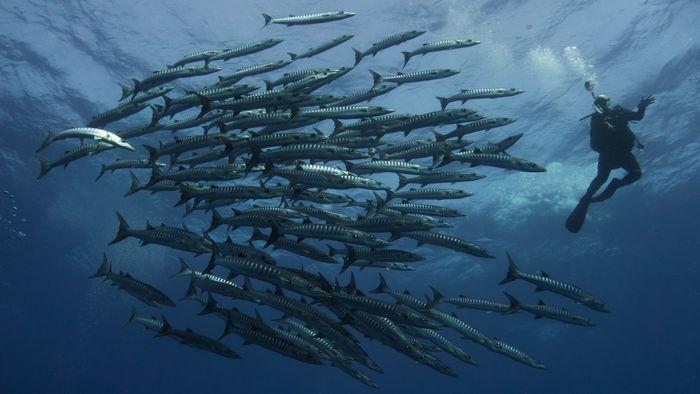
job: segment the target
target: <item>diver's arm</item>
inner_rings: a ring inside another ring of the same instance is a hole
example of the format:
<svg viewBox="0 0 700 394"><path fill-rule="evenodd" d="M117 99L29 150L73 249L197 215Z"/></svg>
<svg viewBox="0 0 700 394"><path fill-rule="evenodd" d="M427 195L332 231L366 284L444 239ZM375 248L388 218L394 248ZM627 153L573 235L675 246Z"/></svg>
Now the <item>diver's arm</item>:
<svg viewBox="0 0 700 394"><path fill-rule="evenodd" d="M628 121L638 121L643 119L647 107L655 102L655 96L646 96L641 99L639 105L638 103L637 111L633 111L625 109L622 109L622 116Z"/></svg>

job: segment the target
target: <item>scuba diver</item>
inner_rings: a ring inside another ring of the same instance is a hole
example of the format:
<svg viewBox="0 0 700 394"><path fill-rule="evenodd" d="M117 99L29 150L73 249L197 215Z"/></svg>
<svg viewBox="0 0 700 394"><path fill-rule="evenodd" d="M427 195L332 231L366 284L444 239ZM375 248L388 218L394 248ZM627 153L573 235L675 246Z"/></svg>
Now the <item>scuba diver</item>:
<svg viewBox="0 0 700 394"><path fill-rule="evenodd" d="M635 145L641 150L645 148L629 127L628 123L643 119L647 107L655 101L654 96L647 96L643 97L637 107L637 111L633 111L618 105L611 107L609 97L603 94L595 96L594 104L595 112L581 120L590 117L590 145L593 150L599 153L597 174L576 207L567 220L566 227L569 231L576 233L581 229L590 203L597 203L609 199L621 187L632 184L641 178L642 172L637 160L631 151ZM628 172L623 178L614 178L600 194L593 196L608 179L611 171L620 167ZM587 90L592 90L592 84L587 81L586 86Z"/></svg>

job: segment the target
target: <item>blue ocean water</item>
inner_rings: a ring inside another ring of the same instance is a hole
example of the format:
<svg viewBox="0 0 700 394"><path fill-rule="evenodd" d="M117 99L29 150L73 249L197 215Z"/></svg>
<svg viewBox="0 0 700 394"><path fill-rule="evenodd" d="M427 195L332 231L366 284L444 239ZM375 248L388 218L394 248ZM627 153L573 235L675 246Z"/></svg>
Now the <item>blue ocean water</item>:
<svg viewBox="0 0 700 394"><path fill-rule="evenodd" d="M113 264L162 289L175 300L185 293L187 279L169 277L179 269L175 257L184 256L195 266L204 267L206 256L196 258L157 246L139 247L134 239L107 248L118 227L113 212L120 211L135 228L150 222L206 228L210 217L196 214L183 220L172 194L121 196L128 188L128 174L116 172L94 183L100 165L119 156L111 152L55 169L39 182L35 150L47 133L85 124L94 114L115 106L120 93L117 83L140 77L194 50L279 36L285 43L254 56L228 62L228 70L276 59L344 33L356 34L350 42L304 62L303 67L352 65L351 47L363 48L385 36L413 28L428 30L423 37L380 53L332 85L328 92L338 94L371 86L369 68L389 74L400 70L402 51L439 38L465 37L482 41L477 47L413 58L406 69L455 68L462 72L451 79L406 85L376 101L404 113L419 113L438 109L435 97L464 88L515 86L527 92L514 98L469 103L485 115L518 117L515 124L474 137L480 142L494 141L519 131L526 134L510 152L548 167L548 173L534 174L479 168L488 178L464 186L476 196L448 204L468 214L450 231L486 247L499 258L482 260L431 247L415 248L430 260L414 272L386 272L390 286L423 295L431 284L447 295L465 294L504 302L503 289L530 303L540 298L590 317L598 324L593 328L569 326L524 315L502 316L460 309L460 317L488 333L518 347L545 363L549 371L536 370L452 337L480 363L477 368L443 357L461 376L457 379L443 376L374 342L362 342L386 373L372 375L385 393L697 393L700 366L698 245L700 124L700 4L696 1L439 1L210 1L126 2L90 1L30 2L8 0L0 3L0 189L0 237L2 248L0 265L0 393L176 392L317 393L363 393L372 391L335 368L303 365L230 337L224 341L244 357L234 361L187 348L133 326L124 327L132 304L145 314L156 313L103 282L89 279L105 251ZM585 79L596 79L599 91L632 108L643 94L657 95L644 120L633 126L648 148L637 154L644 172L642 180L604 204L593 206L581 234L568 234L562 224L595 173L595 154L589 151L586 123L577 120L591 111L590 97L582 86ZM534 293L527 283L498 284L507 270L505 251L512 253L524 271L544 270L555 277L580 286L606 301L613 313L598 314L550 293ZM353 18L325 25L262 28L262 11L275 16L337 10L358 12ZM184 301L166 312L170 321L217 337L223 326L217 319L195 316L200 307ZM357 274L360 288L376 287L376 271L365 270ZM41 155L56 157L71 144L59 142ZM337 269L306 263L331 277ZM145 112L118 126L148 120ZM415 242L402 239L397 245L413 251ZM207 78L176 84L190 89ZM266 317L278 317L279 313L261 309ZM241 229L238 241L249 235Z"/></svg>

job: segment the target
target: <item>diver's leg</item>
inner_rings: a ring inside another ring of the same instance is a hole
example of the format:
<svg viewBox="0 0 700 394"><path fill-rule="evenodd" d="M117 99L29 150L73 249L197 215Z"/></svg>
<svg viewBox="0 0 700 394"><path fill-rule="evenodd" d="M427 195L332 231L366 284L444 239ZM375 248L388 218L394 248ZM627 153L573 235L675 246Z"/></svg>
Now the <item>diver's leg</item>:
<svg viewBox="0 0 700 394"><path fill-rule="evenodd" d="M591 202L602 202L612 197L616 191L618 189L623 186L628 185L635 182L641 178L641 169L634 155L631 152L627 152L622 155L620 162L620 166L626 170L627 174L622 179L614 178L603 192L591 199Z"/></svg>
<svg viewBox="0 0 700 394"><path fill-rule="evenodd" d="M599 155L597 175L592 181L589 186L586 193L582 198L582 200L586 199L590 199L600 188L607 180L609 176L612 169L609 158L605 155Z"/></svg>
<svg viewBox="0 0 700 394"><path fill-rule="evenodd" d="M629 152L621 164L622 168L626 170L627 174L621 179L622 187L633 183L639 180L642 176L642 172L639 164L637 160L633 154Z"/></svg>

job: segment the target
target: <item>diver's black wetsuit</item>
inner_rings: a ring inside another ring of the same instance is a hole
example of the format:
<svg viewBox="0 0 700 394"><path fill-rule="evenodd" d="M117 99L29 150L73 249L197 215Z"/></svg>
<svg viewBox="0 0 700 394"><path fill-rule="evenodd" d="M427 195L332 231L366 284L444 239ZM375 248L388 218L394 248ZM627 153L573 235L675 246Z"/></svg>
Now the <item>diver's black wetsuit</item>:
<svg viewBox="0 0 700 394"><path fill-rule="evenodd" d="M601 202L611 197L618 188L632 183L640 179L642 174L639 164L631 151L637 141L636 137L629 127L627 122L640 120L644 117L646 106L640 105L637 111L632 111L618 105L609 110L592 115L590 125L590 134L591 148L599 153L598 170L597 176L591 183L584 197L592 202ZM595 197L593 195L607 180L612 169L624 168L628 173L621 179L615 178L601 194Z"/></svg>

